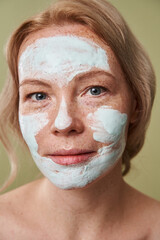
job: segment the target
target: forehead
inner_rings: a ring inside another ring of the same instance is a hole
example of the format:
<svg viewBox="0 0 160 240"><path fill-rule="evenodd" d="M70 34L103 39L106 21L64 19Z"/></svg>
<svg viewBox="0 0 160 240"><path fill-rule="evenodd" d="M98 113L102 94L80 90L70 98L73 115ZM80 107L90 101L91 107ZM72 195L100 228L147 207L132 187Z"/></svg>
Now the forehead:
<svg viewBox="0 0 160 240"><path fill-rule="evenodd" d="M107 48L107 44L103 43L103 41L93 32L87 27L83 25L74 23L70 24L67 24L62 26L52 25L52 26L35 32L29 35L22 44L20 50L19 56L20 56L27 46L28 46L34 43L37 39L49 37L52 37L60 35L74 35L78 37L82 37L87 38L91 40L99 45L103 48Z"/></svg>
<svg viewBox="0 0 160 240"><path fill-rule="evenodd" d="M21 56L29 46L33 45L38 41L42 41L40 40L46 38L50 39L55 37L56 38L61 36L61 40L63 35L64 36L72 36L83 39L83 38L97 45L105 51L107 55L108 62L111 72L123 76L123 74L120 66L113 52L109 46L105 43L93 32L87 27L83 25L79 24L65 24L67 25L60 26L56 26L54 25L50 27L40 30L29 35L22 44L20 49L19 56L19 61L21 57ZM66 42L64 40L64 42L66 46ZM73 51L73 48L70 50ZM60 42L59 45L61 44Z"/></svg>
<svg viewBox="0 0 160 240"><path fill-rule="evenodd" d="M86 26L80 24L74 23L70 24L68 24L61 26L54 25L50 27L40 30L29 35L22 44L19 53L19 58L24 50L30 45L34 43L37 39L43 38L52 37L60 35L66 36L64 35L73 35L78 37L87 38L97 44L101 47L106 51L107 51L107 55L109 56L110 60L112 60L116 61L116 58L114 54L110 48L107 44L103 42L104 41Z"/></svg>

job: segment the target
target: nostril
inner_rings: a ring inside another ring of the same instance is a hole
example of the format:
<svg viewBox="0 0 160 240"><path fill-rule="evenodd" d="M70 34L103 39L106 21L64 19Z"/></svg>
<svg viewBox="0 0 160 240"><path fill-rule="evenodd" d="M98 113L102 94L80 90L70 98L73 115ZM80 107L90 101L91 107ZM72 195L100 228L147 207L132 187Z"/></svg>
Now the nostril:
<svg viewBox="0 0 160 240"><path fill-rule="evenodd" d="M54 133L56 135L59 133L56 129Z"/></svg>
<svg viewBox="0 0 160 240"><path fill-rule="evenodd" d="M75 130L71 130L70 133L74 133L78 131Z"/></svg>
<svg viewBox="0 0 160 240"><path fill-rule="evenodd" d="M79 133L75 130L73 128L70 132L69 130L69 134L72 135Z"/></svg>
<svg viewBox="0 0 160 240"><path fill-rule="evenodd" d="M68 135L73 135L79 133L75 130L74 129L70 130L66 130L68 129L65 130L61 131L63 130L58 131L60 130L55 130L54 134L57 135L65 134Z"/></svg>

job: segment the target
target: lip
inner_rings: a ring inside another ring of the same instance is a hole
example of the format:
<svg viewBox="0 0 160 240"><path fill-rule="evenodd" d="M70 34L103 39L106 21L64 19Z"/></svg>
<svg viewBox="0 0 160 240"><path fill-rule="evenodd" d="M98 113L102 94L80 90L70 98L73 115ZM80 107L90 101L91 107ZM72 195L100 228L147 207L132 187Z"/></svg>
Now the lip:
<svg viewBox="0 0 160 240"><path fill-rule="evenodd" d="M96 153L95 151L88 150L84 150L72 149L70 150L60 150L53 153L54 154L47 155L51 160L60 165L69 165L78 164L86 161L90 159L89 158L93 157Z"/></svg>

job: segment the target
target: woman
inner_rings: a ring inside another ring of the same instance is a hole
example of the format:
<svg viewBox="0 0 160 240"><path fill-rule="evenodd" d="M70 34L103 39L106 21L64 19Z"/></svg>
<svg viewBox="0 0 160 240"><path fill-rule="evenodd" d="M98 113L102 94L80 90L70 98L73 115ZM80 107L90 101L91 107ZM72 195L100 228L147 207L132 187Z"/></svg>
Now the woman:
<svg viewBox="0 0 160 240"><path fill-rule="evenodd" d="M6 85L4 92L8 94L8 103L1 95L1 104L3 105L1 123L7 122L18 134L20 138L24 140L30 151L34 160L44 177L1 196L0 201L0 239L112 239L154 239L158 239L160 235L160 206L158 202L142 194L125 183L122 177L122 170L124 175L130 170L130 160L139 152L143 145L147 125L150 117L155 91L155 76L150 62L143 49L132 34L124 20L113 6L104 0L61 0L39 15L28 20L19 27L13 34L8 45L7 56L11 77ZM1 135L1 139L9 153L12 151L5 130ZM15 159L12 152L12 174L10 180L15 175Z"/></svg>

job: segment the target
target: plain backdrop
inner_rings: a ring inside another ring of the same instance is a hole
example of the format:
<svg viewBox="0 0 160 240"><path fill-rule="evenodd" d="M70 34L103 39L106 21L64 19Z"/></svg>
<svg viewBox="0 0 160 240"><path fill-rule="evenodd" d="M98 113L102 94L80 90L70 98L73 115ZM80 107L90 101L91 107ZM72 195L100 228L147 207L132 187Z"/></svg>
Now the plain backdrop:
<svg viewBox="0 0 160 240"><path fill-rule="evenodd" d="M150 57L156 73L157 81L157 93L152 114L152 117L146 138L145 144L142 151L132 160L132 167L130 173L124 178L128 183L142 192L158 200L160 200L160 148L160 130L159 126L160 122L160 67L160 11L160 0L111 0L110 2L119 10L126 20L134 33L145 48ZM26 19L47 7L53 1L49 0L0 0L0 75L0 90L1 90L7 75L7 67L4 55L4 48L8 38L14 29ZM39 172L30 156L30 154L23 151L21 147L17 147L18 151L17 152L19 159L19 172L15 182L6 190L8 191L33 180L38 176ZM1 185L9 173L9 165L7 155L4 150L2 145L0 143L0 183Z"/></svg>

